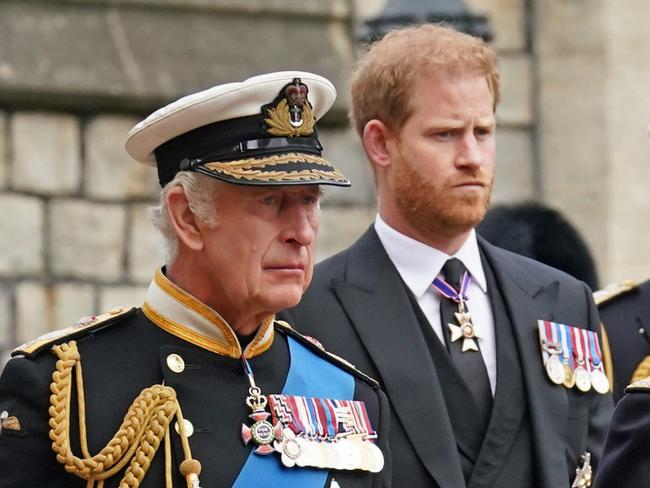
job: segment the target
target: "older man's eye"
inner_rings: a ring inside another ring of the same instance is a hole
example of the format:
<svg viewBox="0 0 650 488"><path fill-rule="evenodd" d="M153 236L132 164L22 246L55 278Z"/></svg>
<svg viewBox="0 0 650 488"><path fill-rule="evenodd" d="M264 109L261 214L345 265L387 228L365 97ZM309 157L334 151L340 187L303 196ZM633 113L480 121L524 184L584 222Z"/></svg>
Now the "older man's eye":
<svg viewBox="0 0 650 488"><path fill-rule="evenodd" d="M279 201L279 197L276 195L270 195L263 197L261 200L262 204L265 205L269 206L276 205Z"/></svg>

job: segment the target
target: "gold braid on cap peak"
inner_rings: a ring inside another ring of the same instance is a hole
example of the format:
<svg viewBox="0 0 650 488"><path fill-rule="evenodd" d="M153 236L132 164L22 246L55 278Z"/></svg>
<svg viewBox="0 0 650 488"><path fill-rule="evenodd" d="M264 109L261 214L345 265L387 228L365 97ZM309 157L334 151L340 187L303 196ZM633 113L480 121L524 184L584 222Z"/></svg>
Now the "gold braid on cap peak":
<svg viewBox="0 0 650 488"><path fill-rule="evenodd" d="M154 385L143 390L129 408L117 433L99 453L93 456L88 452L83 381L80 357L75 341L53 346L52 351L58 358L52 377L49 414L50 436L57 461L64 465L66 471L87 480L86 488L102 488L105 480L113 476L129 464L119 485L120 488L137 488L142 481L163 439L165 452L165 488L172 488L171 451L169 426L176 416L185 458L180 467L189 487L199 487L198 476L201 470L200 463L192 458L180 406L173 388L161 385ZM72 373L75 369L75 374L78 408L80 442L83 459L72 454L70 443L70 407L72 395Z"/></svg>

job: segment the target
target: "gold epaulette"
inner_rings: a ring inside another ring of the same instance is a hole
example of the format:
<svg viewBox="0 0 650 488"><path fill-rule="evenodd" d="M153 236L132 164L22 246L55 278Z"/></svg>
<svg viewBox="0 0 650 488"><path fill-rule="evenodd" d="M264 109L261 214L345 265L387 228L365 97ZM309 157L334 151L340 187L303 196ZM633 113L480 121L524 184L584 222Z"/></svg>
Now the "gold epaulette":
<svg viewBox="0 0 650 488"><path fill-rule="evenodd" d="M326 350L322 344L316 339L310 336L303 335L297 331L288 323L282 320L274 320L275 325L287 334L298 340L320 354L318 354L342 369L356 376L376 388L379 386L379 382L370 376L356 368L353 364L341 357Z"/></svg>
<svg viewBox="0 0 650 488"><path fill-rule="evenodd" d="M614 283L609 285L603 289L594 292L593 296L595 303L599 306L617 297L622 296L632 291L638 287L638 284L632 280L626 280L619 283Z"/></svg>
<svg viewBox="0 0 650 488"><path fill-rule="evenodd" d="M634 382L626 387L625 390L626 393L633 392L650 392L650 378L645 378Z"/></svg>
<svg viewBox="0 0 650 488"><path fill-rule="evenodd" d="M109 312L101 315L84 317L75 324L73 326L49 332L35 339L17 347L12 351L11 356L15 356L22 355L30 358L34 357L43 350L49 350L51 346L63 339L68 340L75 339L91 331L111 325L135 313L136 308L121 307L113 309Z"/></svg>

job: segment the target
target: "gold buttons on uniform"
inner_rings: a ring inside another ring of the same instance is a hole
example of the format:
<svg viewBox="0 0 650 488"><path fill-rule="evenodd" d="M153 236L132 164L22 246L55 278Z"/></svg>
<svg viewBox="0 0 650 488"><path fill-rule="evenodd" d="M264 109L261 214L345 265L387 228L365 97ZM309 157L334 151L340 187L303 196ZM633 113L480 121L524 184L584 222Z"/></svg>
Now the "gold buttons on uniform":
<svg viewBox="0 0 650 488"><path fill-rule="evenodd" d="M193 425L189 420L185 419L183 419L184 426L186 435L188 438L192 436L194 429ZM180 435L180 431L179 426L177 421L175 424L175 428L176 432Z"/></svg>
<svg viewBox="0 0 650 488"><path fill-rule="evenodd" d="M176 354L171 354L167 356L166 361L167 365L171 371L176 372L174 373L179 373L183 372L185 368L185 364L183 359L180 355Z"/></svg>
<svg viewBox="0 0 650 488"><path fill-rule="evenodd" d="M110 315L115 315L120 313L124 311L124 308L122 307L113 308L110 312L109 311Z"/></svg>

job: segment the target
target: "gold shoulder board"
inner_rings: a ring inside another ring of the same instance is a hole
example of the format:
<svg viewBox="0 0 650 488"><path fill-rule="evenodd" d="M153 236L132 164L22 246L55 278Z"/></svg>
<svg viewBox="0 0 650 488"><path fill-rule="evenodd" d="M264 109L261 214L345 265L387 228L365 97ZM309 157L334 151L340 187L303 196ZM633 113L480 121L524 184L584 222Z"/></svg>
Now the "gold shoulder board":
<svg viewBox="0 0 650 488"><path fill-rule="evenodd" d="M632 291L638 287L638 284L632 280L626 280L619 283L614 283L609 285L603 289L594 292L593 296L595 303L599 306L617 297L622 296Z"/></svg>
<svg viewBox="0 0 650 488"><path fill-rule="evenodd" d="M625 391L626 393L633 392L650 392L650 378L645 378L634 382L626 387Z"/></svg>
<svg viewBox="0 0 650 488"><path fill-rule="evenodd" d="M118 318L122 319L135 313L136 308L120 307L112 309L109 313L93 316L83 317L73 326L49 332L35 339L17 347L12 351L11 356L15 356L22 355L31 358L35 356L40 352L47 349L54 344L59 342L63 339L70 340L76 338L100 327L104 327L113 323L119 322Z"/></svg>
<svg viewBox="0 0 650 488"><path fill-rule="evenodd" d="M326 350L322 344L316 339L310 336L303 335L294 329L290 324L285 321L279 320L275 320L275 324L287 335L291 336L304 344L308 345L310 349L315 351L321 356L327 359L339 367L349 372L375 387L379 387L379 382L375 379L358 369L351 363L343 358Z"/></svg>

